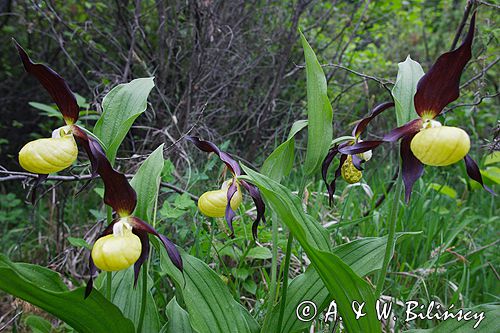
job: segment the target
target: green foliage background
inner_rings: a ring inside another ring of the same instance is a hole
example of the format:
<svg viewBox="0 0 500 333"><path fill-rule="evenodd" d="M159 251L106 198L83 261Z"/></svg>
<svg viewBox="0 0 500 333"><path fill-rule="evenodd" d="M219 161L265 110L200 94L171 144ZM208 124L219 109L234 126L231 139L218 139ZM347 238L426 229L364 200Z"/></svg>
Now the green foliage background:
<svg viewBox="0 0 500 333"><path fill-rule="evenodd" d="M141 77L156 77L146 112L137 119L118 152L117 163L124 172L134 174L140 162L163 142L167 148L161 180L182 190L162 186L159 198L157 221L159 231L171 236L186 252L206 263L220 275L234 296L262 325L269 282L270 252L251 243L251 201L247 198L235 226L236 239L229 241L221 225L198 214L192 198L221 185L221 164L182 141L173 146L186 131L212 140L258 171L266 157L286 138L294 121L306 118L306 85L303 53L297 31L299 26L323 65L334 117L333 136L349 135L353 123L377 104L390 99L389 90L395 81L398 65L408 54L427 71L438 55L449 50L467 2L458 0L362 1L114 1L6 1L0 4L0 167L21 172L16 154L27 141L45 136L60 124L50 111L41 112L28 102L51 103L48 95L24 71L10 39L16 38L35 61L45 62L65 77L73 91L81 95L80 104L85 112L81 123L88 128L94 127L102 99L115 85ZM461 165L444 168L427 168L423 179L417 182L411 205L399 215L397 230L418 233L399 241L384 293L400 300L439 301L445 304L457 302L466 307L498 301L498 201L469 182ZM99 181L75 197L82 183L47 184L36 207L25 204L26 191L18 181L1 181L0 190L1 252L13 260L42 264L60 273L69 285L78 286L85 280L87 251L78 239L94 240L107 214L98 194L103 192ZM480 4L472 58L463 75L461 95L441 121L468 131L473 143L471 154L488 173L487 182L492 186L499 181L498 163L484 158L498 147L498 57L499 51L498 4ZM378 150L363 175L367 185L352 187L340 182L334 207L329 209L323 183L317 178L307 184L310 215L324 224L336 246L361 237L379 237L386 234L387 204L376 207L397 165L397 152L388 146ZM164 323L178 303L173 301L173 283L157 265L154 298ZM304 175L299 161L304 161L307 134L301 132L295 136L295 166L281 184L297 189ZM396 125L396 116L388 114L370 124L369 137L376 137ZM292 277L304 272L307 265L300 244L293 244ZM5 294L0 294L0 313L10 313L9 319L22 307ZM56 326L61 323L32 309L11 324L22 331L31 313L45 317ZM271 249L271 226L261 227L258 240L266 249ZM429 328L436 322L418 321L408 328ZM69 172L86 174L86 165L77 165ZM284 252L287 234L281 233L278 243Z"/></svg>

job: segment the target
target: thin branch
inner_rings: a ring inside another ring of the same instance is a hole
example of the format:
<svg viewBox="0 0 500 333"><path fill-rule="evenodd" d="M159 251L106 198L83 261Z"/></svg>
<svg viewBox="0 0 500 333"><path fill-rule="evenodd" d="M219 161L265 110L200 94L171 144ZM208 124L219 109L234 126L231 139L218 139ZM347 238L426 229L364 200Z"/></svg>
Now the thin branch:
<svg viewBox="0 0 500 333"><path fill-rule="evenodd" d="M462 89L466 87L471 84L471 83L484 76L486 72L500 61L500 57L497 57L496 59L484 67L479 74L476 75L466 82L460 86L460 89Z"/></svg>
<svg viewBox="0 0 500 333"><path fill-rule="evenodd" d="M468 0L464 12L462 19L458 27L451 46L450 51L452 51L455 49L462 32L464 28L471 11L472 8L475 3L475 0Z"/></svg>
<svg viewBox="0 0 500 333"><path fill-rule="evenodd" d="M500 5L493 4L485 1L478 1L479 4L482 5L490 7L497 9L500 9Z"/></svg>
<svg viewBox="0 0 500 333"><path fill-rule="evenodd" d="M496 97L500 95L500 92L496 92L495 94L489 95L480 96L479 100L475 101L477 102L466 104L458 104L444 110L442 114L444 114L454 109L461 107L469 107L476 106L482 103L484 99L487 99Z"/></svg>
<svg viewBox="0 0 500 333"><path fill-rule="evenodd" d="M38 178L38 175L33 173L12 171L8 170L0 170L0 174L8 175L4 177L0 177L0 182L6 181L21 180L33 179ZM73 175L69 176L53 175L49 175L46 180L53 180L62 182L81 181L92 179L92 175L88 174L89 175ZM172 184L165 182L161 182L161 186L172 190L180 194L187 194L192 200L197 201L199 197L184 190ZM131 179L135 175L129 174L125 174L126 178Z"/></svg>
<svg viewBox="0 0 500 333"><path fill-rule="evenodd" d="M394 85L394 82L387 80L383 80L376 77L364 74L353 70L344 66L336 64L328 64L323 66L331 67L335 67L344 70L361 77L372 80L378 83L382 86L390 93L391 93L391 89L387 86L390 85Z"/></svg>

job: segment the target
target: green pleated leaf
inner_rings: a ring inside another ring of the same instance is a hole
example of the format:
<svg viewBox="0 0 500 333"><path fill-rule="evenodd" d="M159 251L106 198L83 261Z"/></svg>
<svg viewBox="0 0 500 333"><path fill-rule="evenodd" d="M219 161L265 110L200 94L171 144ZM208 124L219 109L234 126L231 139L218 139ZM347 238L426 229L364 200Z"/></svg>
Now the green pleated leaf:
<svg viewBox="0 0 500 333"><path fill-rule="evenodd" d="M329 149L333 134L332 124L333 116L333 111L327 93L327 82L322 68L315 54L303 34L300 32L301 41L303 46L306 65L307 87L308 132L308 138L306 156L304 167L304 172L308 175L314 174L320 167Z"/></svg>
<svg viewBox="0 0 500 333"><path fill-rule="evenodd" d="M477 333L487 333L500 332L500 305L481 305L468 309L464 309L463 313L469 310L473 313L484 313L484 318L475 329L474 326L479 320L473 319L466 321L463 319L460 321L450 318L447 320L442 322L432 329L413 329L404 332L413 333L439 333L443 332L464 333L468 333L472 332ZM450 310L455 313L458 309L454 309Z"/></svg>
<svg viewBox="0 0 500 333"><path fill-rule="evenodd" d="M111 326L117 332L131 333L135 331L133 323L122 314L118 307L108 301L95 289L88 298L84 299L85 286L71 291L62 282L58 274L44 267L23 263L13 263L5 255L0 255L0 289L14 296L22 299L44 310L62 320L79 332L84 333L107 332Z"/></svg>
<svg viewBox="0 0 500 333"><path fill-rule="evenodd" d="M322 312L328 305L331 301L330 294L314 267L309 266L306 272L293 279L289 286L287 296L284 314L284 319L281 332L291 333L296 332L300 332L310 327L311 322L304 322L299 320L295 314L297 306L304 300L309 300L315 303L317 307L318 314ZM333 249L333 252L348 265L352 268L355 273L362 277L381 268L382 266L387 237L369 237L355 240L349 243L338 246ZM266 317L263 327L263 331L270 332L277 332L277 324L275 319L279 312L280 304L278 303ZM405 237L416 233L398 233L396 236L398 241Z"/></svg>
<svg viewBox="0 0 500 333"><path fill-rule="evenodd" d="M398 126L401 126L409 121L418 117L418 116L415 110L414 101L414 96L416 92L417 83L424 74L424 71L419 63L411 59L409 55L404 62L398 63L399 68L395 85L392 90L392 94L394 98Z"/></svg>
<svg viewBox="0 0 500 333"><path fill-rule="evenodd" d="M192 333L193 331L190 325L189 319L189 315L177 302L174 296L169 303L166 308L166 313L168 318L168 322L162 329L161 333Z"/></svg>
<svg viewBox="0 0 500 333"><path fill-rule="evenodd" d="M112 273L112 283L111 300L115 305L119 307L125 317L129 318L136 326L139 323L140 311L142 303L142 285L143 281L141 273L136 286L134 289L134 271L133 266L125 270ZM146 307L143 324L143 332L160 332L160 321L158 311L152 293L149 291L153 283L149 278L148 285L148 291L146 301ZM104 273L96 282L96 287L102 294L106 294L106 285L104 277Z"/></svg>
<svg viewBox="0 0 500 333"><path fill-rule="evenodd" d="M161 175L164 165L163 148L163 144L153 151L140 167L130 182L137 194L137 205L133 215L142 219L150 223L152 217L152 213L158 194L161 181Z"/></svg>
<svg viewBox="0 0 500 333"><path fill-rule="evenodd" d="M366 281L361 278L338 256L329 250L328 243L324 244L328 239L328 234L326 230L303 211L300 199L286 188L272 180L244 166L242 167L252 182L257 185L270 207L288 227L301 245L324 284L330 293L331 298L335 299L347 331L352 332L381 332L381 326L376 316L374 290ZM351 307L352 301L365 302L364 310L366 316L356 319Z"/></svg>
<svg viewBox="0 0 500 333"><path fill-rule="evenodd" d="M260 327L255 320L248 312L245 308L234 299L226 285L217 273L200 260L181 251L184 268L182 276L168 258L165 251L161 249L162 256L161 258L162 266L173 280L182 293L183 299L188 313L191 326L193 330L199 333L256 333L260 331Z"/></svg>
<svg viewBox="0 0 500 333"><path fill-rule="evenodd" d="M25 325L29 327L32 331L32 333L51 333L52 329L52 324L47 320L46 319L36 315L28 315L24 320Z"/></svg>
<svg viewBox="0 0 500 333"><path fill-rule="evenodd" d="M307 120L299 120L293 124L289 134L287 140L277 147L268 157L263 163L261 171L262 173L278 182L280 182L283 177L287 177L292 169L294 160L295 136L302 129L307 126Z"/></svg>
<svg viewBox="0 0 500 333"><path fill-rule="evenodd" d="M93 132L104 144L107 150L106 154L110 161L114 162L119 147L137 117L147 109L147 99L150 92L154 85L153 78L140 78L132 81L126 84L121 84L113 88L104 98L102 104L103 112L96 124Z"/></svg>

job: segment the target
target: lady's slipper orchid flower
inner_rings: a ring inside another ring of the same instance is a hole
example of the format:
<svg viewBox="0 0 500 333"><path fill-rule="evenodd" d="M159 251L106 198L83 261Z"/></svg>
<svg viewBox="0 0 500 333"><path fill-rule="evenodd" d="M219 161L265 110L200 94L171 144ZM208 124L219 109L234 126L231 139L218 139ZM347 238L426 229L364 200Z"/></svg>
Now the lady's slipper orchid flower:
<svg viewBox="0 0 500 333"><path fill-rule="evenodd" d="M233 176L232 180L225 181L220 190L208 191L201 195L198 201L198 207L203 214L212 217L225 217L228 226L231 232L231 237L235 236L232 221L236 215L234 211L240 204L242 200L242 194L240 189L240 185L247 189L256 206L257 212L257 216L252 226L252 232L254 239L257 239L257 231L258 225L261 219L265 224L265 205L257 187L242 180L236 178L242 174L240 166L229 154L221 150L212 142L200 140L199 138L187 135L186 139L193 143L196 147L203 151L216 154L226 165Z"/></svg>
<svg viewBox="0 0 500 333"><path fill-rule="evenodd" d="M453 51L442 54L426 74L419 80L414 98L415 109L419 117L385 135L382 140L360 142L353 145L339 148L340 152L346 154L357 154L374 148L384 142L394 142L401 139L400 151L402 160L402 175L405 188L405 200L409 201L413 185L423 175L424 165L437 166L446 166L464 159L467 173L470 178L478 182L488 191L492 193L494 192L483 184L482 178L476 162L467 154L470 148L470 139L466 132L459 128L455 127L442 126L435 118L442 113L444 107L459 97L459 87L461 74L465 66L471 57L471 49L474 36L475 24L475 12L471 20L469 30L462 44Z"/></svg>
<svg viewBox="0 0 500 333"><path fill-rule="evenodd" d="M118 217L112 221L102 233L94 244L89 261L90 279L87 285L86 296L92 292L93 278L98 268L104 271L119 271L134 265L134 284L136 284L141 266L148 257L150 248L148 233L158 237L164 246L173 264L182 271L183 266L181 257L174 243L165 236L158 233L151 225L132 215L137 203L136 193L123 174L113 169L104 152L99 145L92 144L87 146L96 160L97 172L103 180L105 189L104 196L104 202L113 208Z"/></svg>
<svg viewBox="0 0 500 333"><path fill-rule="evenodd" d="M212 191L208 191L202 194L198 200L198 207L201 213L209 217L224 217L227 203L227 193L232 180L227 180L222 184L221 189ZM231 207L234 211L238 208L242 201L242 193L240 187L238 183L236 183L237 189L231 200Z"/></svg>
<svg viewBox="0 0 500 333"><path fill-rule="evenodd" d="M329 183L327 180L327 172L335 156L345 147L351 146L364 141L360 139L361 134L363 133L370 122L372 120L381 113L389 108L394 106L394 103L390 102L386 102L376 106L368 116L358 121L352 132L352 139L347 140L339 144L335 144L329 151L322 164L322 176L327 188L329 196L329 204L331 205L333 200L333 196L336 186L336 180L340 175L347 182L351 184L359 182L362 177L362 168L361 164L371 159L372 155L371 149L360 153L352 154L340 153L340 163L335 172L334 179Z"/></svg>
<svg viewBox="0 0 500 333"><path fill-rule="evenodd" d="M66 125L53 131L51 138L45 138L32 141L27 143L19 152L19 163L27 171L39 174L39 180L45 179L48 174L60 171L69 167L77 158L78 151L75 138L85 146L92 140L96 145L95 139L88 136L83 129L75 124L79 116L79 108L75 97L65 80L61 76L46 65L33 63L23 48L14 40L14 42L26 71L37 79L47 91L59 109L63 116ZM96 175L96 166L92 163L93 171L93 175ZM95 161L95 158L89 155L90 161Z"/></svg>

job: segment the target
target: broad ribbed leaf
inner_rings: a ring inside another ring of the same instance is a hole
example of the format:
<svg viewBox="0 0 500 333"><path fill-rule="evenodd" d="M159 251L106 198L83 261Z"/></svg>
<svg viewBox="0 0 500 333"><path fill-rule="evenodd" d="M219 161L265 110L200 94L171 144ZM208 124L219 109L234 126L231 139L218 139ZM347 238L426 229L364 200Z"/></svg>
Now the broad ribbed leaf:
<svg viewBox="0 0 500 333"><path fill-rule="evenodd" d="M25 319L24 321L25 325L29 327L32 331L32 333L51 333L52 329L52 324L47 320L46 319L36 315L28 315Z"/></svg>
<svg viewBox="0 0 500 333"><path fill-rule="evenodd" d="M463 311L464 315L469 309L473 313L479 313L484 312L484 318L476 328L473 327L478 321L474 319L467 321L463 319L460 321L450 318L447 320L442 322L432 329L416 329L404 331L408 333L439 333L443 332L464 333L468 333L472 332L477 333L485 333L500 332L500 305L480 305L477 306ZM452 312L458 311L459 310L453 307Z"/></svg>
<svg viewBox="0 0 500 333"><path fill-rule="evenodd" d="M392 90L392 93L395 103L397 122L398 126L401 126L409 121L418 117L417 113L415 112L414 97L417 87L417 83L424 74L424 71L419 63L411 59L409 55L408 55L405 61L397 64L399 68L395 85Z"/></svg>
<svg viewBox="0 0 500 333"><path fill-rule="evenodd" d="M261 169L262 173L278 182L280 182L283 177L287 177L292 169L294 160L295 136L302 129L307 126L307 120L300 120L293 123L289 134L287 140L277 147L268 157L264 162Z"/></svg>
<svg viewBox="0 0 500 333"><path fill-rule="evenodd" d="M346 329L350 332L381 332L381 326L375 314L375 301L373 289L368 283L357 275L347 264L324 245L320 247L318 240L324 239L321 235L328 235L326 230L303 211L300 199L278 183L250 169L243 166L244 171L259 188L269 204L279 217L288 227L299 242L330 293L331 297L336 301ZM352 301L364 302L365 316L356 320L354 313L351 308Z"/></svg>
<svg viewBox="0 0 500 333"><path fill-rule="evenodd" d="M193 331L190 325L188 313L178 304L174 296L169 303L166 308L166 313L168 318L168 322L162 329L161 333L192 333Z"/></svg>
<svg viewBox="0 0 500 333"><path fill-rule="evenodd" d="M133 215L146 221L151 221L152 213L158 195L161 179L161 174L164 166L163 147L165 145L161 144L156 150L151 153L138 170L130 182L137 194L137 205Z"/></svg>
<svg viewBox="0 0 500 333"><path fill-rule="evenodd" d="M107 147L106 155L112 163L115 160L118 149L130 128L137 117L147 109L147 99L150 92L154 85L153 78L140 78L132 81L126 84L121 84L112 89L104 98L102 104L103 112L96 124L93 131Z"/></svg>
<svg viewBox="0 0 500 333"><path fill-rule="evenodd" d="M300 33L306 64L307 88L308 129L308 138L304 172L308 175L315 173L320 167L329 149L333 134L332 124L333 116L333 111L327 93L327 84L325 76L321 66L315 54L302 33Z"/></svg>
<svg viewBox="0 0 500 333"><path fill-rule="evenodd" d="M313 266L309 266L306 272L296 277L290 284L288 290L283 322L281 332L291 333L300 332L311 326L311 322L304 322L299 320L295 314L297 306L305 300L309 300L315 303L317 306L318 315L327 307L331 300L330 293ZM370 237L352 241L352 242L335 247L332 252L353 269L355 273L362 277L382 267L383 258L387 241L387 237ZM266 317L263 327L263 332L277 332L277 322L275 318L279 315L280 304L278 303ZM399 233L396 238L400 240L406 235L415 233Z"/></svg>
<svg viewBox="0 0 500 333"><path fill-rule="evenodd" d="M163 267L174 281L177 287L182 293L188 314L191 326L196 332L203 333L257 333L260 329L258 324L245 308L240 305L233 297L225 284L216 272L211 269L203 262L195 257L182 252L182 258L184 265L183 275L176 269L166 255L165 251L161 250L161 262Z"/></svg>
<svg viewBox="0 0 500 333"><path fill-rule="evenodd" d="M136 286L134 289L134 268L132 267L127 269L113 273L111 299L113 303L120 308L125 317L129 318L136 326L139 322L140 312L142 301L142 287L143 279L139 278ZM160 328L160 322L157 308L152 294L148 291L147 295L144 319L142 330L144 332L159 332ZM104 294L106 291L106 285L103 277L99 281L101 285L96 287ZM151 289L152 281L148 281L148 290Z"/></svg>
<svg viewBox="0 0 500 333"><path fill-rule="evenodd" d="M22 299L52 314L65 322L76 330L81 333L108 332L111 326L116 332L134 333L134 326L131 321L123 316L118 307L108 301L95 289L88 298L84 299L84 287L69 291L60 278L58 274L46 268L36 265L21 263L12 263L5 255L0 255L0 289L14 296Z"/></svg>

